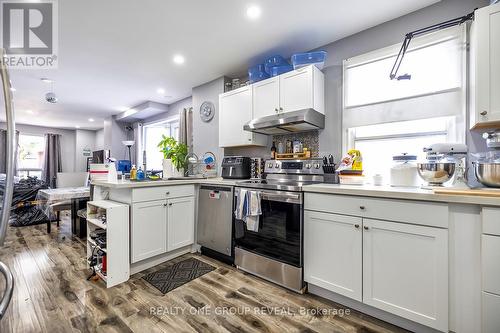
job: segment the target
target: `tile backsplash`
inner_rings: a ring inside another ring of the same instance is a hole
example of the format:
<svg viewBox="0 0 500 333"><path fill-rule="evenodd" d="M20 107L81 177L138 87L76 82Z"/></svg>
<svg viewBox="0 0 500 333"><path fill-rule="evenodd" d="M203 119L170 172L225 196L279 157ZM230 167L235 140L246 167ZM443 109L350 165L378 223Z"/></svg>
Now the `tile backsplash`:
<svg viewBox="0 0 500 333"><path fill-rule="evenodd" d="M282 142L285 147L286 145L286 141L289 140L291 141L298 140L302 142L304 147L308 148L311 152L311 157L319 157L319 131L308 131L310 132L294 133L282 135L274 135L271 140L275 142L276 147L278 147L279 142Z"/></svg>

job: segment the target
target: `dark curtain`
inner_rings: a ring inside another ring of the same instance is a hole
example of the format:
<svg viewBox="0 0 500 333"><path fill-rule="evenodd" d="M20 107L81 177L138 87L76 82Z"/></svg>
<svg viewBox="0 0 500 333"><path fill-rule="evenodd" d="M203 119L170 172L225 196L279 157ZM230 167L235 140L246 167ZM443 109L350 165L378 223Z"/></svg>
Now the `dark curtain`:
<svg viewBox="0 0 500 333"><path fill-rule="evenodd" d="M60 138L60 134L45 134L45 144L44 161L42 173L42 180L46 182L49 187L54 188L56 187L56 177L58 172L62 172L61 153Z"/></svg>
<svg viewBox="0 0 500 333"><path fill-rule="evenodd" d="M3 129L0 129L0 173L5 174L6 170L6 159L7 131ZM19 149L18 145L19 139L19 131L16 131L15 142L16 149L15 154L15 173L17 176L17 169L18 157Z"/></svg>

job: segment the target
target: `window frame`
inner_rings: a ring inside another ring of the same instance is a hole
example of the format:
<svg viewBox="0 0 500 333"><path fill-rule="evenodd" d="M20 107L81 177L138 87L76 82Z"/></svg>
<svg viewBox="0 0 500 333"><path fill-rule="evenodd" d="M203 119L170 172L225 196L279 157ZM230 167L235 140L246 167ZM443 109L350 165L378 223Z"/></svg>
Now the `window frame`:
<svg viewBox="0 0 500 333"><path fill-rule="evenodd" d="M346 70L351 67L358 66L393 57L397 54L400 48L400 44L394 44L389 46L350 58L343 61L342 74L342 154L345 155L349 149L355 147L355 141L360 140L355 137L355 128L363 126L409 121L415 120L448 117L446 136L448 142L466 143L467 109L467 75L468 71L467 64L468 51L465 47L461 54L462 62L461 71L462 87L448 89L417 95L408 96L376 102L350 106L346 106ZM358 108L374 106L383 108L384 104L396 103L434 96L439 96L448 93L455 93L460 94L460 110L454 114L440 114L433 117L429 115L425 116L402 118L397 120L369 122L352 127L346 126L345 119L345 112ZM457 39L461 44L468 45L468 36L467 32L468 26L465 24L461 26L450 28L413 39L410 47L409 52L439 44L450 40ZM435 134L428 132L423 132L422 134L412 133L407 135L381 136L377 139L394 139L408 137L417 137L417 135L424 135ZM354 60L353 64L348 65L348 61Z"/></svg>
<svg viewBox="0 0 500 333"><path fill-rule="evenodd" d="M42 166L42 167L38 168L26 168L20 167L21 161L19 154L21 146L20 142L17 143L18 149L18 153L16 167L16 175L19 175L20 172L26 172L28 177L30 176L30 172L39 172L43 173L43 163L44 163L43 158L41 162ZM44 139L46 137L42 134L32 133L22 132L24 133L19 133L19 142L21 138L21 136L40 137ZM43 152L45 155L45 142L43 145Z"/></svg>
<svg viewBox="0 0 500 333"><path fill-rule="evenodd" d="M136 159L142 163L143 157L143 152L146 151L147 140L146 139L146 132L148 127L153 127L154 125L169 124L169 130L171 136L173 127L172 124L177 124L180 128L180 116L176 115L177 116L172 116L167 118L151 121L139 124L139 128L141 128L140 133L141 140L140 141L141 153L138 154L138 159ZM177 140L180 138L173 137ZM148 157L145 158L148 160Z"/></svg>

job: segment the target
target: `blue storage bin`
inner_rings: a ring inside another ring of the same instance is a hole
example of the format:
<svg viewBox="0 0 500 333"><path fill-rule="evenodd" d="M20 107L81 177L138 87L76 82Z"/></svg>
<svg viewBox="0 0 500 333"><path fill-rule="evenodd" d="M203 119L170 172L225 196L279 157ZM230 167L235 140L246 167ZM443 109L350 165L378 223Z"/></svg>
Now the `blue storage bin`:
<svg viewBox="0 0 500 333"><path fill-rule="evenodd" d="M302 53L293 54L291 58L294 69L296 69L307 66L312 64L319 68L320 70L323 69L327 54L327 51L314 51L316 52Z"/></svg>
<svg viewBox="0 0 500 333"><path fill-rule="evenodd" d="M278 76L279 75L293 70L293 66L289 65L278 66L274 66L270 68L271 76L272 77Z"/></svg>
<svg viewBox="0 0 500 333"><path fill-rule="evenodd" d="M271 76L271 69L272 67L281 66L290 65L288 61L285 60L282 56L278 55L275 55L265 60L264 64L266 73L270 74Z"/></svg>
<svg viewBox="0 0 500 333"><path fill-rule="evenodd" d="M270 76L265 70L265 65L263 64L258 64L260 65L253 66L248 68L248 74L250 82L253 83L269 78Z"/></svg>

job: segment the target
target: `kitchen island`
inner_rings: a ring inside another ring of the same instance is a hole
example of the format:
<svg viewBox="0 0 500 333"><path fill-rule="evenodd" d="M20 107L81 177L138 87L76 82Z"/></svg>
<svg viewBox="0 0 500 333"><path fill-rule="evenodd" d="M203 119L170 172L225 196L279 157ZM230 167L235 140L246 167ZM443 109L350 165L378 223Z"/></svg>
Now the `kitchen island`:
<svg viewBox="0 0 500 333"><path fill-rule="evenodd" d="M128 205L129 209L129 223L124 223L122 227L129 229L130 246L127 254L130 264L130 275L139 272L187 253L196 251L195 239L198 185L204 184L221 185L234 185L235 181L230 181L219 178L209 179L162 180L152 181L131 181L127 180L114 182L102 181L94 181L93 200L98 201L107 200Z"/></svg>

